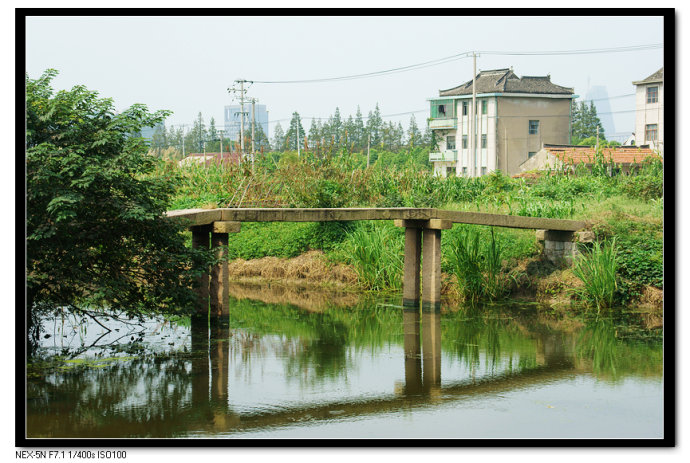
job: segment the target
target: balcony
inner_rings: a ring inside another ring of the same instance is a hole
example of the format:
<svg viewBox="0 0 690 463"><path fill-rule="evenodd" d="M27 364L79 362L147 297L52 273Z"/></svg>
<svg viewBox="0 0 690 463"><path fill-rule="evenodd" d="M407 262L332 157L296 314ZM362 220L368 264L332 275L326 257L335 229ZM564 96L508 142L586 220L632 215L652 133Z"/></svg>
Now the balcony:
<svg viewBox="0 0 690 463"><path fill-rule="evenodd" d="M451 162L457 161L458 157L458 153L457 150L445 150L440 152L435 152L429 153L429 161L432 162L450 161Z"/></svg>
<svg viewBox="0 0 690 463"><path fill-rule="evenodd" d="M457 129L457 118L444 118L442 119L430 119L429 124L430 129Z"/></svg>

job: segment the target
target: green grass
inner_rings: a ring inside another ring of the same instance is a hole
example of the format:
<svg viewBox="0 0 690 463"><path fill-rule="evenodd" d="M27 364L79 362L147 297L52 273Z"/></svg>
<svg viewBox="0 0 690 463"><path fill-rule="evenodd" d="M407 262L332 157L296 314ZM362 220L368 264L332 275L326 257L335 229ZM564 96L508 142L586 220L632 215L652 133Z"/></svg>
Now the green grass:
<svg viewBox="0 0 690 463"><path fill-rule="evenodd" d="M595 242L591 250L583 252L575 261L573 268L573 274L584 283L583 287L575 290L576 294L589 305L596 308L598 314L603 309L610 309L614 307L618 288L618 280L617 275L618 263L615 239L602 244Z"/></svg>

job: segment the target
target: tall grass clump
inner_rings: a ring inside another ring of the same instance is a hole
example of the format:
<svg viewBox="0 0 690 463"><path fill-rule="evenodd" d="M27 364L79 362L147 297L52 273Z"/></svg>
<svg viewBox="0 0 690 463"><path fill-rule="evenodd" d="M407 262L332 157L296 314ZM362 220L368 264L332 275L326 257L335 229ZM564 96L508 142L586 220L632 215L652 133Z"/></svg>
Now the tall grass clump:
<svg viewBox="0 0 690 463"><path fill-rule="evenodd" d="M583 252L575 261L573 272L585 285L573 291L590 306L596 307L598 314L603 309L609 309L614 306L618 287L617 278L618 260L615 239L603 244L596 242L590 251Z"/></svg>
<svg viewBox="0 0 690 463"><path fill-rule="evenodd" d="M338 256L347 263L353 265L361 284L368 289L375 290L400 290L402 282L403 260L403 237L397 233L396 229L376 224L364 224L351 232L339 247Z"/></svg>
<svg viewBox="0 0 690 463"><path fill-rule="evenodd" d="M461 232L456 242L451 247L449 258L450 264L457 278L459 294L466 299L474 302L482 300L494 300L500 297L505 291L505 283L500 273L502 260L502 248L497 241L492 228L489 241L480 242L480 234L476 230L468 229Z"/></svg>

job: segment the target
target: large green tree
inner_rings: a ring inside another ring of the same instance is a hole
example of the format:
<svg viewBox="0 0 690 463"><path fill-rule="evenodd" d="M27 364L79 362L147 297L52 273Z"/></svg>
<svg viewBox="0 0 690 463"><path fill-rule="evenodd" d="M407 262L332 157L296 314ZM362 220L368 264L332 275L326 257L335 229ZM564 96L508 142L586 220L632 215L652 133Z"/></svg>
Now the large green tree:
<svg viewBox="0 0 690 463"><path fill-rule="evenodd" d="M605 135L603 126L597 114L596 107L592 101L588 106L582 101L573 105L572 116L572 143L577 144L583 140L588 138L597 136L597 127L599 131L598 136L601 141L605 140Z"/></svg>
<svg viewBox="0 0 690 463"><path fill-rule="evenodd" d="M149 112L144 105L136 104L119 113L115 111L113 101L81 86L56 92L51 87L51 81L58 73L50 69L37 79L26 78L26 278L28 330L42 311L61 307L96 318L103 307L109 309L108 313L140 317L145 313L189 313L194 304L193 281L208 266L208 255L185 247L182 225L163 217L174 187L171 179L154 175L157 158L145 155L147 148L142 139L132 136L146 126L152 127L170 113L166 111Z"/></svg>

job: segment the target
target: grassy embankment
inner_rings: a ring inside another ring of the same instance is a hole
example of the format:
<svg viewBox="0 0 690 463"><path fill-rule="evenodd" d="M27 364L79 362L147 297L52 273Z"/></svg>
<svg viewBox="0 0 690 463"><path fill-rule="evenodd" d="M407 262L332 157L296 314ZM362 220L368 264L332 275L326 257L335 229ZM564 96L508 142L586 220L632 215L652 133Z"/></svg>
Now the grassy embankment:
<svg viewBox="0 0 690 463"><path fill-rule="evenodd" d="M269 153L256 163L254 175L246 162L243 166L179 168L170 161L160 172L178 180L178 189L171 208L208 207L426 207L584 220L608 257L593 262L586 251L580 266L573 269L557 268L543 260L533 231L459 225L443 232L443 293L448 300L488 300L509 297L540 301L578 311L589 308L599 311L619 306L660 313L662 304L663 194L663 168L659 162L651 162L633 175L606 176L606 165L600 164L591 173L580 168L574 176L556 172L515 179L496 174L474 179L432 177L424 149L408 153L374 152L372 166L366 169L366 156L358 153L317 160L303 153L299 160L295 153ZM401 283L403 231L386 222L352 223L246 223L230 241L231 272L234 278L258 277L381 290L398 290Z"/></svg>

